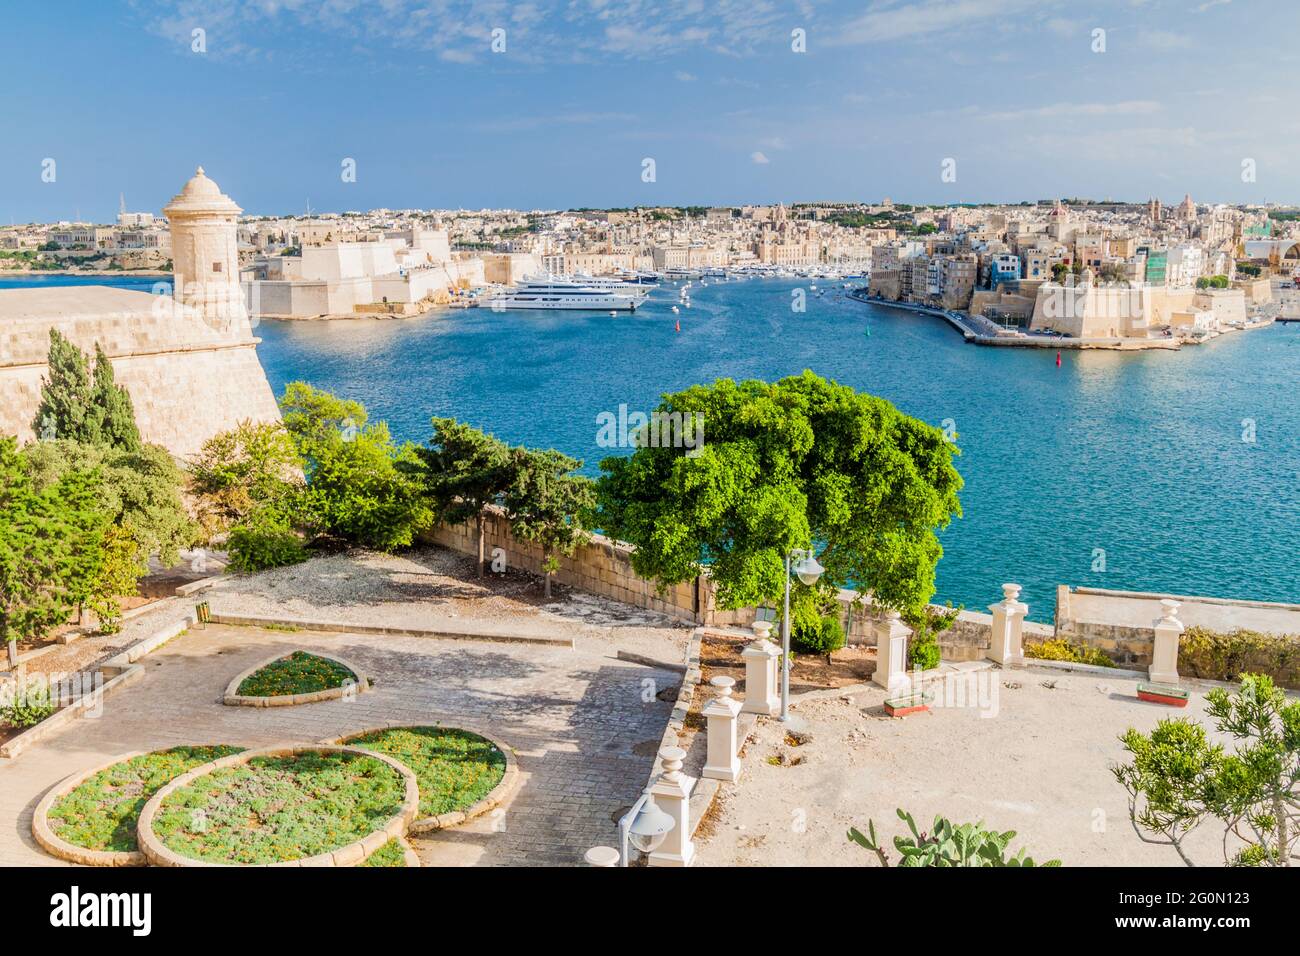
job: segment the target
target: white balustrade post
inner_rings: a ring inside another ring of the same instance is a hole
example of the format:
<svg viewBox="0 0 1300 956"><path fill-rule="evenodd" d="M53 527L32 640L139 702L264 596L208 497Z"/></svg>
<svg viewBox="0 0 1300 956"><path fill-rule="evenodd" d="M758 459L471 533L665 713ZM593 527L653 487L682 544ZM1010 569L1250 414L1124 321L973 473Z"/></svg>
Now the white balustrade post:
<svg viewBox="0 0 1300 956"><path fill-rule="evenodd" d="M1004 600L988 607L993 617L990 646L987 657L1003 667L1023 663L1023 623L1029 607L1017 599L1022 587L1014 583L1002 584Z"/></svg>
<svg viewBox="0 0 1300 956"><path fill-rule="evenodd" d="M666 747L660 750L663 772L650 790L658 807L673 819L674 824L658 848L648 855L648 866L685 867L692 865L695 852L689 815L689 797L696 780L682 773L681 767L687 752L677 747Z"/></svg>
<svg viewBox="0 0 1300 956"><path fill-rule="evenodd" d="M702 772L704 777L732 782L738 780L741 764L738 756L737 721L742 705L731 696L735 679L719 675L709 682L718 689L718 695L703 708L702 713L707 723L707 749L706 762Z"/></svg>
<svg viewBox="0 0 1300 956"><path fill-rule="evenodd" d="M618 850L612 847L602 846L597 846L589 849L584 855L584 859L588 866L610 868L618 867L620 860L620 854Z"/></svg>
<svg viewBox="0 0 1300 956"><path fill-rule="evenodd" d="M773 626L771 622L756 622L752 626L757 638L743 650L741 655L745 665L745 690L742 712L773 716L779 712L780 704L778 693L778 660L782 651L767 638Z"/></svg>
<svg viewBox="0 0 1300 956"><path fill-rule="evenodd" d="M1154 683L1176 685L1179 681L1177 666L1180 639L1185 627L1177 617L1177 611L1181 603L1171 599L1161 599L1162 617L1154 623L1154 643L1152 661L1149 670L1150 680Z"/></svg>
<svg viewBox="0 0 1300 956"><path fill-rule="evenodd" d="M899 611L889 608L873 625L875 631L877 650L876 668L871 680L892 694L905 693L910 687L910 680L907 675L907 639L912 631L901 621Z"/></svg>

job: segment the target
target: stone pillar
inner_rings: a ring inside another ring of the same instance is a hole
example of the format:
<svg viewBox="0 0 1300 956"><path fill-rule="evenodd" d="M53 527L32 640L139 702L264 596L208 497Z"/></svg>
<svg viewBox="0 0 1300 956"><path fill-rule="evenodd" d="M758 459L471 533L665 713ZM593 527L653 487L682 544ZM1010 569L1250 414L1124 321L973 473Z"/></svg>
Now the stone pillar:
<svg viewBox="0 0 1300 956"><path fill-rule="evenodd" d="M745 676L746 686L742 712L773 716L779 712L780 704L777 688L778 672L778 663L781 653L780 648L767 639L766 634L771 628L771 622L755 622L754 629L759 638L747 646L741 654L745 664ZM760 623L766 626L760 630Z"/></svg>
<svg viewBox="0 0 1300 956"><path fill-rule="evenodd" d="M1185 629L1183 624L1177 619L1177 611L1181 603L1171 599L1161 599L1162 615L1154 624L1154 643L1152 661L1149 670L1149 678L1154 683L1177 685L1179 681L1177 665L1180 638Z"/></svg>
<svg viewBox="0 0 1300 956"><path fill-rule="evenodd" d="M1023 622L1028 610L1027 605L1018 601L1021 585L1006 582L1003 586L1004 600L988 607L993 617L990 646L987 657L1004 668L1023 662Z"/></svg>
<svg viewBox="0 0 1300 956"><path fill-rule="evenodd" d="M740 773L740 763L738 755L737 720L742 705L731 696L734 678L719 676L709 682L718 689L718 695L703 708L702 713L707 722L707 748L706 763L702 772L704 777L732 782L736 781Z"/></svg>
<svg viewBox="0 0 1300 956"><path fill-rule="evenodd" d="M899 611L889 608L874 624L877 648L877 665L871 680L892 694L905 693L910 687L910 680L907 675L907 639L911 633L910 629L901 621Z"/></svg>
<svg viewBox="0 0 1300 956"><path fill-rule="evenodd" d="M647 861L649 866L674 867L687 867L693 863L695 848L691 838L692 830L689 814L689 798L695 780L680 771L687 752L677 747L666 747L660 750L663 772L650 790L659 808L673 819L674 825L658 848L650 853Z"/></svg>

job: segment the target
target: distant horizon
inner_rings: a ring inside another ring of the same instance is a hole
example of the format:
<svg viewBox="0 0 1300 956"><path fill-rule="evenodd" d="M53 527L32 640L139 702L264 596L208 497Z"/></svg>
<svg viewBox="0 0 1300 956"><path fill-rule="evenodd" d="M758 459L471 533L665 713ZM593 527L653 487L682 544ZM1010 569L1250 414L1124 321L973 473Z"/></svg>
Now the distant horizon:
<svg viewBox="0 0 1300 956"><path fill-rule="evenodd" d="M816 206L880 206L885 200L778 200L767 202L713 203L664 203L633 206L602 206L528 207L496 206L420 207L377 206L366 209L341 209L270 213L244 209L240 219L270 218L275 219L359 215L371 215L381 210L397 213L488 212L515 212L523 214L551 214L665 209L770 207L781 204L789 208ZM1078 196L1006 201L914 202L891 200L892 206L916 209L946 209L1002 207L1039 207L1060 201L1064 206L1144 206L1154 197L1168 210L1181 201L1158 196L1141 199L1094 199ZM1300 203L1233 202L1197 199L1193 194L1193 201L1199 206L1250 207L1273 210L1300 210ZM64 217L10 222L8 226L43 225L63 221L92 225L107 224L116 221L118 212L105 219L73 219ZM155 209L140 208L127 203L128 213L151 213L161 218L161 206Z"/></svg>

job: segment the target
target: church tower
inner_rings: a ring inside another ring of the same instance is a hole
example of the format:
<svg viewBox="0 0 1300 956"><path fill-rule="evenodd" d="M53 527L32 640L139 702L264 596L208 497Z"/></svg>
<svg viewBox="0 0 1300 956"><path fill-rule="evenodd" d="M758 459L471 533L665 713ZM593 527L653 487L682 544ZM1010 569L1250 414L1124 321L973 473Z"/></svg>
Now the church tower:
<svg viewBox="0 0 1300 956"><path fill-rule="evenodd" d="M248 319L239 278L237 243L238 219L242 209L211 180L201 166L183 188L163 209L170 223L173 269L173 295L176 301L197 308L212 327L223 331L234 332L247 327Z"/></svg>

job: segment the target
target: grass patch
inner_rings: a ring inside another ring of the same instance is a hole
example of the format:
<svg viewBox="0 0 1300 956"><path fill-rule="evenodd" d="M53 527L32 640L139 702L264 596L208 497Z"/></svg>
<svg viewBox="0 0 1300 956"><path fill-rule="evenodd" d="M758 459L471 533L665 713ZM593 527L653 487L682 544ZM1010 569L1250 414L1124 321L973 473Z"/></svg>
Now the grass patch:
<svg viewBox="0 0 1300 956"><path fill-rule="evenodd" d="M364 867L406 867L404 846L397 840L393 838L360 865Z"/></svg>
<svg viewBox="0 0 1300 956"><path fill-rule="evenodd" d="M395 758L415 772L419 785L421 818L468 808L484 797L502 780L506 767L506 758L494 744L479 735L459 729L431 727L413 727L382 730L349 740L347 745L376 751Z"/></svg>
<svg viewBox="0 0 1300 956"><path fill-rule="evenodd" d="M238 689L239 696L268 697L310 693L341 687L350 682L359 684L360 678L346 667L334 661L303 651L296 651L261 668L243 680Z"/></svg>
<svg viewBox="0 0 1300 956"><path fill-rule="evenodd" d="M225 864L265 864L305 858L338 849L376 832L401 811L405 792L404 779L396 769L375 758L348 753L312 752L286 757L257 757L242 765L218 769L167 796L154 819L154 833L170 850L192 859Z"/></svg>
<svg viewBox="0 0 1300 956"><path fill-rule="evenodd" d="M150 797L174 778L200 765L242 751L240 747L220 745L207 747L183 746L138 756L100 771L87 779L56 802L47 815L51 829L59 838L73 845L91 850L132 852L137 850L136 825L141 810Z"/></svg>

